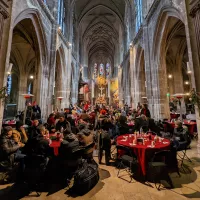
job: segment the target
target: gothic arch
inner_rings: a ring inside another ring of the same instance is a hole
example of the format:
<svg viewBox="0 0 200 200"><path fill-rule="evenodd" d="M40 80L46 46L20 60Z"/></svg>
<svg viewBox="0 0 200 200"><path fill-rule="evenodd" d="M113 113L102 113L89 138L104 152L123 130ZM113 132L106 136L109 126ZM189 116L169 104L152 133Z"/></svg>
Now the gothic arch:
<svg viewBox="0 0 200 200"><path fill-rule="evenodd" d="M48 62L47 63L48 59L47 41L43 27L43 24L41 18L37 9L29 8L20 13L15 19L13 25L14 28L18 23L24 19L30 19L32 22L35 29L36 34L38 42L40 54L41 55L40 58L41 63L45 66L47 66Z"/></svg>
<svg viewBox="0 0 200 200"><path fill-rule="evenodd" d="M169 17L173 17L177 18L184 23L184 19L180 11L173 7L169 7L167 6L162 8L156 23L155 32L153 34L154 36L152 41L155 41L153 45L153 52L152 50L153 59L156 60L156 55L158 55L158 52L162 51L160 49L162 45L159 44L163 41L163 37L166 37L166 33L165 31ZM159 34L162 33L164 34Z"/></svg>

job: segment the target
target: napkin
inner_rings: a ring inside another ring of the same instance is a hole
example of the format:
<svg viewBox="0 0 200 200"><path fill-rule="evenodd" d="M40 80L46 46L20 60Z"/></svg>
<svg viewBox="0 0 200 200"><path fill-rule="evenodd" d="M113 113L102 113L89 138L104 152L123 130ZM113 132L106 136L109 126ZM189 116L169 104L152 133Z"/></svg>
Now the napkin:
<svg viewBox="0 0 200 200"><path fill-rule="evenodd" d="M129 144L129 145L134 146L138 144L130 143Z"/></svg>
<svg viewBox="0 0 200 200"><path fill-rule="evenodd" d="M169 142L163 142L163 144L169 144Z"/></svg>

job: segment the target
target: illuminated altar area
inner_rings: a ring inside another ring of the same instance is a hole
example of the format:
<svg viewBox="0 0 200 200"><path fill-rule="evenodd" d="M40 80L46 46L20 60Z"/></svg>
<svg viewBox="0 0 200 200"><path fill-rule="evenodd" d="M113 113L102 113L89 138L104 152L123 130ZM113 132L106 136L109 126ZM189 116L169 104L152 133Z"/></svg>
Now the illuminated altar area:
<svg viewBox="0 0 200 200"><path fill-rule="evenodd" d="M105 64L107 65L102 64L102 63L98 65L99 64L95 63L93 69L93 73L91 89L91 95L92 103L94 104L107 105L111 105L118 104L119 100L118 93L118 80L116 77L115 79L111 78L111 68L109 63Z"/></svg>

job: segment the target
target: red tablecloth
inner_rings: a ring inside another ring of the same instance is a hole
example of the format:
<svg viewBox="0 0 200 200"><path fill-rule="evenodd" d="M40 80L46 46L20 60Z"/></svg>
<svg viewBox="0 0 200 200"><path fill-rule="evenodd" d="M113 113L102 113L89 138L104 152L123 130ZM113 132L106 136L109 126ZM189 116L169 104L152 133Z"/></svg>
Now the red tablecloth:
<svg viewBox="0 0 200 200"><path fill-rule="evenodd" d="M61 141L59 140L60 141L54 140L53 139L49 146L53 148L54 148L54 155L57 156L58 156L59 152L58 150L61 145ZM52 136L56 136L56 134L50 134L49 136L51 137Z"/></svg>
<svg viewBox="0 0 200 200"><path fill-rule="evenodd" d="M140 166L140 171L141 175L145 176L146 175L148 162L150 162L152 157L156 151L168 149L170 148L170 141L166 139L163 140L164 144L160 142L157 142L153 148L148 146L152 145L151 144L151 141L147 141L146 140L145 145L138 145L138 144L134 146L130 143L133 143L134 137L133 133L130 138L130 135L126 134L127 135L122 135L117 138L117 144L120 145L127 146L133 149L134 154L136 155ZM124 136L128 136L127 140L125 141Z"/></svg>
<svg viewBox="0 0 200 200"><path fill-rule="evenodd" d="M171 112L170 117L172 119L176 119L181 116L179 115L181 114L172 114Z"/></svg>
<svg viewBox="0 0 200 200"><path fill-rule="evenodd" d="M193 134L197 125L197 123L192 121L190 122L187 121L189 120L184 120L183 123L183 125L187 126L188 128L189 133L192 134ZM175 128L175 123L173 122L166 122L169 124L174 128Z"/></svg>

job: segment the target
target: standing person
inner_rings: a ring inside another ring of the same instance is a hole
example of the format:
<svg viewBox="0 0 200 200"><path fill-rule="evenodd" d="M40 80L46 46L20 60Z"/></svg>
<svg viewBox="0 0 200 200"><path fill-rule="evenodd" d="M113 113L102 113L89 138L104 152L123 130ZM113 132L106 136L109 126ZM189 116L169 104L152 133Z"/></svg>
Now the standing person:
<svg viewBox="0 0 200 200"><path fill-rule="evenodd" d="M144 115L148 118L151 118L151 115L149 110L147 104L143 104L142 106L141 115L143 114Z"/></svg>
<svg viewBox="0 0 200 200"><path fill-rule="evenodd" d="M126 113L127 116L129 112L129 107L127 103L127 101L124 106L124 110Z"/></svg>
<svg viewBox="0 0 200 200"><path fill-rule="evenodd" d="M37 105L36 101L33 102L32 111L32 118L36 118L41 119L41 110L39 106Z"/></svg>
<svg viewBox="0 0 200 200"><path fill-rule="evenodd" d="M108 123L106 119L105 118L102 122L101 126L101 130L97 131L97 135L96 135L98 142L99 153L98 157L99 161L99 164L101 164L103 153L104 150L105 152L105 159L106 165L108 165L111 163L109 162L111 157L110 155L111 147L111 139L108 131L109 127L110 126L106 123Z"/></svg>

